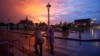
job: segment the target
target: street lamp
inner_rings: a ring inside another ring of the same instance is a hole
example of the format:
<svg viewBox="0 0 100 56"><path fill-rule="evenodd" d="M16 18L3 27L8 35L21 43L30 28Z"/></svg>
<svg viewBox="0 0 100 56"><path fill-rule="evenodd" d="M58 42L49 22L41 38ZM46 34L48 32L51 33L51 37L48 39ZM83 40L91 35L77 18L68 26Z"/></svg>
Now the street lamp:
<svg viewBox="0 0 100 56"><path fill-rule="evenodd" d="M51 5L49 3L46 5L48 12L48 26L50 26L50 9Z"/></svg>

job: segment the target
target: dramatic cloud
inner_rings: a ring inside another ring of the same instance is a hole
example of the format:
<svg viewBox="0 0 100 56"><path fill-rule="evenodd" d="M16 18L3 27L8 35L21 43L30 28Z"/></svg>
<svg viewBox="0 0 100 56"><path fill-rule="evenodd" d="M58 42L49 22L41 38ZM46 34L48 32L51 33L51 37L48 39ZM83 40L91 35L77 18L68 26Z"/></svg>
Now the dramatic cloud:
<svg viewBox="0 0 100 56"><path fill-rule="evenodd" d="M4 16L5 19L10 18L11 18L11 22L13 18L14 19L19 19L19 20L23 18L23 20L26 15L29 16L30 19L34 21L45 21L46 23L47 19L47 10L46 6L48 2L47 0L12 0L8 1L10 0L4 1L5 0L0 0L0 6L1 4L0 8L1 7L0 13L1 11L0 15ZM51 0L49 1L52 7L51 8L51 16L54 15L60 14L59 13L59 11L61 11L65 8L61 7L63 6L63 2L56 0ZM55 16L50 18L53 19L55 17L57 16ZM18 17L21 15L23 17ZM43 16L44 14L45 16L46 17ZM64 13L66 12L61 12Z"/></svg>
<svg viewBox="0 0 100 56"><path fill-rule="evenodd" d="M41 22L39 21L43 22L47 22L47 10L46 6L48 3L48 1L51 5L50 14L51 17L50 18L52 23L54 23L62 21L71 22L77 18L82 17L86 18L87 17L91 17L89 18L94 17L95 17L96 16L98 18L97 16L100 12L99 4L100 2L99 0L80 0L82 1L78 0L0 0L0 21L5 22L9 21L8 20L9 18L11 22L13 22L17 23L19 20L24 19L25 19L26 16L28 16L30 20L32 20L34 22ZM94 16L92 14L94 13L95 14ZM92 1L94 2L89 2ZM88 15L90 16L85 16Z"/></svg>

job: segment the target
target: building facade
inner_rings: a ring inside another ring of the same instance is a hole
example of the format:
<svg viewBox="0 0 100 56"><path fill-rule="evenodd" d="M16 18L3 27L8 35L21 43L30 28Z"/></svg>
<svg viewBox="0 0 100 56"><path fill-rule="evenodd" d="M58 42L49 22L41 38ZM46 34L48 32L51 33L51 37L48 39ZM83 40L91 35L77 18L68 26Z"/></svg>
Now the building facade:
<svg viewBox="0 0 100 56"><path fill-rule="evenodd" d="M18 28L21 29L31 29L35 26L34 25L32 21L27 18L29 17L26 17L25 20L20 20L20 21L17 25Z"/></svg>
<svg viewBox="0 0 100 56"><path fill-rule="evenodd" d="M89 19L79 19L74 21L75 27L90 27L91 25L91 19L87 18Z"/></svg>

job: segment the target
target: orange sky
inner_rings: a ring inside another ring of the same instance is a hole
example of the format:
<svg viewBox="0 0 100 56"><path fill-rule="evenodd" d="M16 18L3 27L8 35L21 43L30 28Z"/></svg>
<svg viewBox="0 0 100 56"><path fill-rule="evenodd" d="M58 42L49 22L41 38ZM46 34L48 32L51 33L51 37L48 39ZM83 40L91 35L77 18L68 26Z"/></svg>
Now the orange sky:
<svg viewBox="0 0 100 56"><path fill-rule="evenodd" d="M98 0L92 0L93 1L95 2L90 2L91 0L4 0L0 0L0 21L3 22L8 22L8 18L10 22L17 23L22 19L25 19L26 16L28 16L28 18L34 22L46 22L47 24L47 10L46 6L48 3L48 1L51 5L50 14L50 20L52 24L57 23L61 22L59 21L66 22L72 22L76 19L80 19L91 18L93 19L94 17L99 19L100 17L99 15L100 11L100 3L99 3L100 1Z"/></svg>
<svg viewBox="0 0 100 56"><path fill-rule="evenodd" d="M24 19L27 15L28 17L28 18L34 22L41 22L39 21L44 22L48 23L47 22L47 10L46 6L48 3L48 1L51 5L50 14L50 18L52 22L51 23L55 22L57 20L56 16L57 18L60 12L60 15L61 13L65 13L65 14L68 12L61 12L63 9L64 9L62 3L61 5L59 0L49 0L51 1L47 0L9 0L11 1L7 0L5 1L7 2L3 1L0 2L5 3L7 4L2 4L5 10L6 11L8 11L4 14L10 14L8 15L10 19L10 17L14 19L9 20L11 21L17 21L17 23L20 19ZM71 0L67 0L69 1ZM8 9L5 9L6 8Z"/></svg>
<svg viewBox="0 0 100 56"><path fill-rule="evenodd" d="M47 9L46 6L48 4L48 1L47 0L16 0L16 3L15 3L15 0L12 0L12 4L14 4L15 8L14 9L21 14L25 16L28 16L30 20L32 20L33 22L40 22L41 21L41 22L47 22ZM58 14L59 14L59 11L61 11L61 9L63 9L61 4L57 4L58 1L57 0L51 0L49 1L51 5L51 10L50 10L51 17L50 17L51 21L53 20L55 20ZM67 12L62 12L62 13L67 13ZM53 23L52 21L51 23ZM15 3L15 4L14 3Z"/></svg>

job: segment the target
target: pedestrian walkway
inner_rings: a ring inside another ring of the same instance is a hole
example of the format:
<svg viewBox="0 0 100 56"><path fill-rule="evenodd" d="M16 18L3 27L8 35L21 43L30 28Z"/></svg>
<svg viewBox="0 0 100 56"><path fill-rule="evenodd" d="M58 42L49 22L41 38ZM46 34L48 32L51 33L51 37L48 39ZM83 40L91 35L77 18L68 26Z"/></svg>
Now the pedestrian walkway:
<svg viewBox="0 0 100 56"><path fill-rule="evenodd" d="M78 38L78 34L77 36L76 33L70 33L67 39L65 36L61 37L61 33L56 33L58 34L54 33L57 34L54 36L58 36L55 38L55 50L54 48L55 53L54 55L50 54L48 47L46 43L46 39L44 36L45 41L43 45L43 56L100 56L100 52L99 54L100 50L100 42L96 41L96 42L78 41L69 40L68 38L76 38L74 39ZM37 55L33 53L34 49L33 45L34 47L34 39L35 41L34 37L31 36L32 32L28 34L26 33L28 32L21 32L23 33L8 31L10 32L5 32L3 30L0 34L1 40L4 40L0 42L2 42L9 41L7 42L11 41L10 44L12 44L8 46L10 46L9 49L10 53L9 51L9 54L12 54L8 56L35 56ZM7 48L8 48L7 46L8 44L5 45L5 48L4 48L0 48L1 53L0 54L2 56L2 50L8 50L8 49L4 49ZM87 36L87 37L89 36L83 34L88 34L86 33L82 34L84 35L83 37ZM3 47L3 45L0 46ZM8 53L4 52L7 54L8 54ZM13 53L15 55L12 55ZM12 46L13 43L13 48ZM20 45L19 43L20 41Z"/></svg>
<svg viewBox="0 0 100 56"><path fill-rule="evenodd" d="M78 52L79 53L79 49L78 46L73 43L71 43L71 44L67 43L69 41L63 40L63 39L55 39L55 49L54 49L55 54L54 55L50 54L49 49L46 43L46 39L44 45L43 45L43 56L79 56ZM34 37L30 38L30 40L29 39L24 40L24 43L23 44L21 43L22 44L21 47L22 47L22 45L24 45L24 51L23 50L22 48L13 48L14 51L13 52L10 50L15 56L19 56L20 55L20 56L37 56L33 52L34 51L34 48L33 45L34 45ZM16 43L15 45L17 46L19 44ZM31 42L29 43L29 41ZM29 45L31 45L29 46ZM44 38L45 39L45 38ZM24 52L24 53L23 53Z"/></svg>

